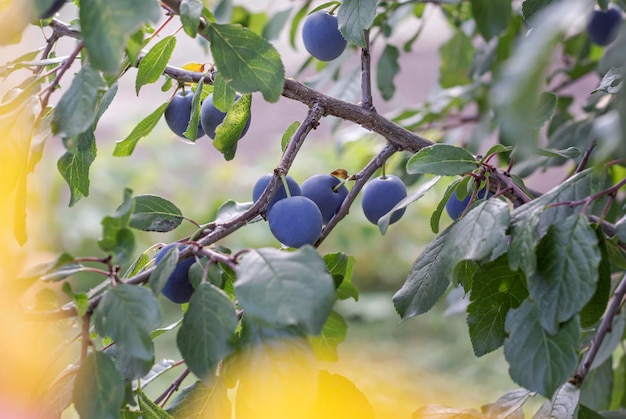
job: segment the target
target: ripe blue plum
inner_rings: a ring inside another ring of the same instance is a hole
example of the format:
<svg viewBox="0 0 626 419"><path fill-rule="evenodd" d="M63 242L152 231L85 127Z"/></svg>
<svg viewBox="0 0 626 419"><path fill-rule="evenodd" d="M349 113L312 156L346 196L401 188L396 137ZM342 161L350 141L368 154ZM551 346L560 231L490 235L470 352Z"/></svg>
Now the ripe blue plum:
<svg viewBox="0 0 626 419"><path fill-rule="evenodd" d="M253 188L252 195L252 199L256 202L260 197L272 178L273 174L265 174L258 179ZM291 196L297 196L302 195L301 189L295 179L289 175L286 175L286 180ZM280 200L287 198L287 194L283 184L281 182L276 193L270 202L268 207L268 211Z"/></svg>
<svg viewBox="0 0 626 419"><path fill-rule="evenodd" d="M211 93L204 101L200 110L200 121L203 128L206 133L211 139L215 138L217 128L224 120L226 113L219 110L215 105L213 101L213 96ZM249 116L240 138L246 134L249 127L251 118ZM238 93L236 97L236 101L242 96Z"/></svg>
<svg viewBox="0 0 626 419"><path fill-rule="evenodd" d="M338 28L338 22L337 17L324 11L317 11L307 17L303 26L302 35L304 45L307 51L314 57L321 61L330 61L335 59L341 55L346 47L347 43Z"/></svg>
<svg viewBox="0 0 626 419"><path fill-rule="evenodd" d="M348 193L348 190L345 185L341 185L335 192L334 188L341 184L341 180L332 175L322 174L318 174L306 179L301 186L302 195L312 200L317 205L321 212L324 224L327 224L340 207Z"/></svg>
<svg viewBox="0 0 626 419"><path fill-rule="evenodd" d="M297 248L307 244L314 244L319 237L322 229L322 215L316 204L311 200L303 196L293 196L279 201L271 208L268 214L268 221L270 229L275 238L283 244L287 246Z"/></svg>
<svg viewBox="0 0 626 419"><path fill-rule="evenodd" d="M612 7L605 11L599 10L597 9L593 11L587 25L587 31L591 41L598 45L605 46L611 43L617 38L622 20L622 14L620 9Z"/></svg>
<svg viewBox="0 0 626 419"><path fill-rule="evenodd" d="M188 127L191 116L191 109L194 93L190 90L181 90L176 94L168 105L164 113L164 117L170 129L177 135L183 138L186 138L184 134ZM200 123L198 124L196 139L206 135Z"/></svg>
<svg viewBox="0 0 626 419"><path fill-rule="evenodd" d="M374 178L364 186L362 193L362 209L367 219L373 224L377 224L379 219L393 209L393 207L407 196L407 192L406 187L401 179L393 175L387 175ZM402 217L405 212L405 208L394 211L390 219L390 224L397 222Z"/></svg>
<svg viewBox="0 0 626 419"><path fill-rule="evenodd" d="M161 291L164 296L174 303L180 304L188 302L194 290L189 278L189 270L195 261L195 258L191 257L184 260L178 263ZM177 245L173 243L163 247L157 254L155 258L155 264L159 263L171 248ZM180 250L182 250L187 246L181 246Z"/></svg>
<svg viewBox="0 0 626 419"><path fill-rule="evenodd" d="M467 207L471 198L471 193L465 196L464 200L459 200L455 190L446 203L445 207L447 212L451 219L455 220L459 218ZM477 195L480 200L485 196L485 190L484 188L479 191ZM493 192L489 191L488 198L493 196Z"/></svg>

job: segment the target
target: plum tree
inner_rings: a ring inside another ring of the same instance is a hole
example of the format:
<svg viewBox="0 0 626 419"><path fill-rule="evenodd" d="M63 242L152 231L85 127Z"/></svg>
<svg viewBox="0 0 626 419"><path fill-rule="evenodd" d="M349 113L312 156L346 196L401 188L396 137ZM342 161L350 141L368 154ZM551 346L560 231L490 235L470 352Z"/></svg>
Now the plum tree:
<svg viewBox="0 0 626 419"><path fill-rule="evenodd" d="M611 43L617 38L622 21L622 13L620 9L616 7L609 7L606 11L595 9L591 14L587 26L587 32L591 41L600 46L605 46Z"/></svg>
<svg viewBox="0 0 626 419"><path fill-rule="evenodd" d="M363 212L367 219L373 224L377 224L379 219L393 209L394 206L404 199L407 195L406 186L402 180L396 176L392 175L384 175L373 179L364 186L362 193L362 201L361 201ZM402 217L405 212L405 208L395 210L390 219L390 224L396 222Z"/></svg>
<svg viewBox="0 0 626 419"><path fill-rule="evenodd" d="M268 173L260 177L255 184L252 191L252 198L255 203L260 197L272 178L272 174ZM299 185L292 176L286 174L286 182L289 189L289 196L297 196L302 195L301 189ZM268 211L280 200L288 197L288 195L283 184L281 182L274 196L268 206Z"/></svg>
<svg viewBox="0 0 626 419"><path fill-rule="evenodd" d="M312 200L317 205L321 212L324 224L328 222L337 211L343 202L348 193L348 190L341 180L334 176L325 174L319 174L308 178L301 185L301 194Z"/></svg>
<svg viewBox="0 0 626 419"><path fill-rule="evenodd" d="M211 93L203 102L200 111L200 122L205 132L210 138L214 139L216 135L216 129L224 120L226 113L219 110L215 105L213 101L213 96ZM240 136L240 138L246 134L250 124L251 119L249 116L247 121ZM236 97L236 101L242 96L238 93Z"/></svg>
<svg viewBox="0 0 626 419"><path fill-rule="evenodd" d="M185 138L184 134L189 125L191 114L192 102L195 94L189 89L182 89L181 91L177 92L170 102L165 110L164 115L165 120L168 126L174 133L180 137ZM205 135L205 132L199 122L196 139Z"/></svg>
<svg viewBox="0 0 626 419"><path fill-rule="evenodd" d="M461 200L457 198L456 189L450 197L446 203L445 207L447 212L451 219L455 220L459 218L468 206L472 195L470 193ZM485 196L485 188L480 189L477 195L480 200ZM489 190L488 198L493 196L493 192Z"/></svg>
<svg viewBox="0 0 626 419"><path fill-rule="evenodd" d="M161 292L164 296L174 303L181 304L189 302L194 290L189 278L189 271L195 260L195 258L187 258L178 263L169 277ZM160 249L155 258L155 264L159 264L159 263L171 249L177 246L176 242L167 245ZM187 246L182 245L179 250L184 250Z"/></svg>
<svg viewBox="0 0 626 419"><path fill-rule="evenodd" d="M339 31L337 17L324 11L318 11L306 17L302 30L302 38L306 49L311 55L321 61L330 61L335 59L341 55L346 48L347 42Z"/></svg>
<svg viewBox="0 0 626 419"><path fill-rule="evenodd" d="M293 196L279 201L268 211L268 222L271 232L278 241L287 246L297 248L307 244L313 245L319 237L322 229L323 222L321 213L317 205L310 199L304 196Z"/></svg>

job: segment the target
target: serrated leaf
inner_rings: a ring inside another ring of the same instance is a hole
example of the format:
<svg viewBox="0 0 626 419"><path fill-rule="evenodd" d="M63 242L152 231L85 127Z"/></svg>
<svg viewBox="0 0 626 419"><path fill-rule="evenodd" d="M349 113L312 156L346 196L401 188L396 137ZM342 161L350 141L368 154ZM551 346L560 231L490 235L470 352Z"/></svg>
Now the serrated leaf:
<svg viewBox="0 0 626 419"><path fill-rule="evenodd" d="M594 294L598 277L598 267L601 257L595 232L590 226L586 215L575 214L557 223L551 225L546 234L537 247L537 267L535 273L528 277L528 289L530 294L541 314L540 321L542 325L549 333L554 334L558 331L559 324L568 320L582 309Z"/></svg>
<svg viewBox="0 0 626 419"><path fill-rule="evenodd" d="M155 83L162 75L168 63L176 45L176 38L172 35L171 35L164 38L152 47L141 60L138 67L135 85L136 93L139 94L141 87L147 84Z"/></svg>
<svg viewBox="0 0 626 419"><path fill-rule="evenodd" d="M309 336L309 341L311 344L318 360L323 361L336 361L339 359L337 349L340 344L345 341L348 329L348 325L340 314L333 310L325 323L321 333L316 336Z"/></svg>
<svg viewBox="0 0 626 419"><path fill-rule="evenodd" d="M87 417L95 419L113 419L119 417L119 412L124 396L124 381L113 360L105 354L100 352L95 352L88 355L81 364L74 383L73 396L74 406L81 417Z"/></svg>
<svg viewBox="0 0 626 419"><path fill-rule="evenodd" d="M198 28L203 9L203 5L202 1L198 0L181 0L179 8L181 21L183 25L183 28L186 34L195 39L197 32Z"/></svg>
<svg viewBox="0 0 626 419"><path fill-rule="evenodd" d="M477 25L478 30L483 38L487 41L494 37L498 36L508 28L512 13L512 6L510 0L471 0L472 15Z"/></svg>
<svg viewBox="0 0 626 419"><path fill-rule="evenodd" d="M89 169L96 157L97 151L94 134L90 129L77 138L77 146L67 151L58 161L57 166L59 171L69 186L71 194L69 204L70 208L83 197L89 196L90 183L89 174Z"/></svg>
<svg viewBox="0 0 626 419"><path fill-rule="evenodd" d="M138 360L149 361L154 359L154 348L150 332L159 326L161 321L161 313L159 305L152 293L147 289L142 287L124 284L118 284L105 293L94 312L94 322L96 330L100 336L109 336L115 343L119 354Z"/></svg>
<svg viewBox="0 0 626 419"><path fill-rule="evenodd" d="M510 311L507 317L505 326L510 335L504 342L504 354L509 366L509 373L515 382L528 389L539 393L550 398L557 390L575 372L578 362L577 348L580 340L579 318L575 317L562 324L556 334L549 334L540 324L541 313L538 307L529 300L525 300L519 308Z"/></svg>
<svg viewBox="0 0 626 419"><path fill-rule="evenodd" d="M140 390L136 393L140 410L141 410L143 419L173 419L174 417L172 416L162 408L151 400L144 392Z"/></svg>
<svg viewBox="0 0 626 419"><path fill-rule="evenodd" d="M198 137L198 132L200 125L200 112L202 100L205 98L204 93L204 78L201 78L198 83L195 92L194 96L191 103L191 107L190 118L188 123L187 128L183 134L190 142L195 142Z"/></svg>
<svg viewBox="0 0 626 419"><path fill-rule="evenodd" d="M377 0L343 0L338 11L337 18L340 31L342 35L348 42L353 44L362 48L366 47L364 31L371 27L376 15L376 10Z"/></svg>
<svg viewBox="0 0 626 419"><path fill-rule="evenodd" d="M189 307L184 316L183 322L177 336L177 345L188 367L199 379L210 382L217 366L234 348L231 342L238 323L238 319L234 305L225 293L211 284L204 282L197 287L190 300Z"/></svg>
<svg viewBox="0 0 626 419"><path fill-rule="evenodd" d="M292 327L308 334L315 335L320 333L332 309L335 299L335 286L323 260L313 247L306 245L293 252L284 252L273 248L259 249L246 253L241 262L237 271L237 280L235 284L235 294L247 317L265 326L276 328Z"/></svg>
<svg viewBox="0 0 626 419"><path fill-rule="evenodd" d="M407 173L412 174L431 174L445 176L449 176L462 175L478 168L478 163L472 154L462 148L444 144L435 144L419 151L408 160L406 166Z"/></svg>
<svg viewBox="0 0 626 419"><path fill-rule="evenodd" d="M236 99L236 92L222 76L219 72L215 75L215 79L213 85L213 103L217 109L223 112L227 112L230 108Z"/></svg>
<svg viewBox="0 0 626 419"><path fill-rule="evenodd" d="M51 126L53 133L65 137L74 137L80 135L91 128L94 123L99 98L101 93L105 88L105 84L101 74L90 65L86 63L74 78L68 90L64 93L54 111Z"/></svg>
<svg viewBox="0 0 626 419"><path fill-rule="evenodd" d="M181 211L175 204L161 197L154 195L138 195L133 198L135 202L134 209L130 219L130 227L141 230L146 231L168 232L179 226L183 220Z"/></svg>
<svg viewBox="0 0 626 419"><path fill-rule="evenodd" d="M356 301L358 301L359 295L358 289L353 285L352 280L353 267L356 261L355 257L339 252L338 253L328 254L324 255L323 259L335 283L337 299L342 300L352 298Z"/></svg>
<svg viewBox="0 0 626 419"><path fill-rule="evenodd" d="M608 251L606 242L600 228L596 233L598 237L598 247L600 251L601 259L598 268L598 279L596 289L592 297L579 313L581 325L581 327L585 328L593 326L603 315L606 309L611 293L611 260Z"/></svg>
<svg viewBox="0 0 626 419"><path fill-rule="evenodd" d="M196 419L213 418L231 418L232 406L227 394L228 390L222 379L217 379L209 385L201 381L197 381L191 385L183 389L170 404L167 411L175 417L180 418Z"/></svg>
<svg viewBox="0 0 626 419"><path fill-rule="evenodd" d="M600 346L590 368L595 369L611 357L616 348L620 345L623 334L626 327L626 318L624 314L620 313L614 317L611 326L610 331L607 333Z"/></svg>
<svg viewBox="0 0 626 419"><path fill-rule="evenodd" d="M399 55L399 50L395 46L388 44L383 51L379 59L377 66L376 78L377 86L384 100L390 100L393 96L395 92L394 78L400 71L400 67L398 63Z"/></svg>
<svg viewBox="0 0 626 419"><path fill-rule="evenodd" d="M611 395L614 381L613 360L609 357L596 368L590 370L586 376L584 381L581 387L579 404L583 404L590 408L598 411L609 410L611 402Z"/></svg>
<svg viewBox="0 0 626 419"><path fill-rule="evenodd" d="M251 100L251 95L247 94L242 96L232 104L223 121L215 130L216 135L213 141L215 148L223 154L226 160L231 160L234 158L238 142L241 138L244 130L251 116L250 112Z"/></svg>
<svg viewBox="0 0 626 419"><path fill-rule="evenodd" d="M124 274L122 278L129 278L137 274L143 270L143 269L148 263L151 259L143 252L128 268Z"/></svg>
<svg viewBox="0 0 626 419"><path fill-rule="evenodd" d="M211 52L222 76L230 83L233 88L242 93L252 93L259 90L267 102L276 102L282 93L284 82L284 68L278 52L269 42L250 30L236 25L228 24L210 24L207 30L211 46Z"/></svg>
<svg viewBox="0 0 626 419"><path fill-rule="evenodd" d="M470 303L467 309L467 321L474 354L479 357L502 346L507 335L505 328L506 315L510 309L517 308L529 294L525 286L524 275L519 271L511 272L509 268L506 254L494 261L479 267L473 277L471 289Z"/></svg>
<svg viewBox="0 0 626 419"><path fill-rule="evenodd" d="M536 268L537 262L535 250L537 245L548 229L550 225L566 218L579 210L566 205L550 206L552 204L564 201L573 201L584 198L592 194L593 187L592 170L587 170L573 176L567 180L536 199L515 209L512 214L512 238L509 253L509 260L512 270L523 269L527 276L532 275Z"/></svg>
<svg viewBox="0 0 626 419"><path fill-rule="evenodd" d="M428 181L422 185L415 191L410 194L399 202L388 212L384 215L378 220L377 224L382 235L384 235L386 232L390 223L392 215L398 210L405 208L409 205L415 202L424 196L441 178L440 176L436 176Z"/></svg>
<svg viewBox="0 0 626 419"><path fill-rule="evenodd" d="M523 419L524 417L522 407L530 397L531 397L535 394L525 389L519 389L507 393L500 397L496 402L481 406L481 411L489 418Z"/></svg>
<svg viewBox="0 0 626 419"><path fill-rule="evenodd" d="M509 212L507 204L497 199L488 199L475 206L461 219L442 232L434 241L429 244L421 255L416 260L403 286L393 297L394 304L400 316L404 319L426 312L434 305L445 292L450 282L457 279L456 265L466 260L482 261L486 262L495 259L502 254L506 243L506 230L509 224Z"/></svg>
<svg viewBox="0 0 626 419"><path fill-rule="evenodd" d="M580 389L570 383L566 383L556 391L551 400L545 402L539 410L533 417L533 419L567 418L574 418L580 394Z"/></svg>
<svg viewBox="0 0 626 419"><path fill-rule="evenodd" d="M82 0L79 15L81 24L82 36L89 55L89 61L96 68L108 73L115 73L119 68L123 51L129 36L137 30L144 23L148 21L157 22L160 17L160 8L157 2L150 0L138 0L130 2L123 0Z"/></svg>
<svg viewBox="0 0 626 419"><path fill-rule="evenodd" d="M113 155L117 157L123 157L131 155L138 141L145 136L149 135L159 121L169 103L170 102L166 102L137 124L130 134L123 140L117 142L114 150Z"/></svg>

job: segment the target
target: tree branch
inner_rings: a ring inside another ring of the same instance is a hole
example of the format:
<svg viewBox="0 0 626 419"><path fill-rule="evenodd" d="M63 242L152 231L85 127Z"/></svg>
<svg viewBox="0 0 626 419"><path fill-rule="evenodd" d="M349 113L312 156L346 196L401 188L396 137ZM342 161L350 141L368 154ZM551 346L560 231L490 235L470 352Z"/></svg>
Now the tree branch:
<svg viewBox="0 0 626 419"><path fill-rule="evenodd" d="M370 51L369 30L365 30L364 33L365 43L365 47L361 49L361 85L362 93L361 106L371 111L375 111L373 104L371 81L371 58Z"/></svg>

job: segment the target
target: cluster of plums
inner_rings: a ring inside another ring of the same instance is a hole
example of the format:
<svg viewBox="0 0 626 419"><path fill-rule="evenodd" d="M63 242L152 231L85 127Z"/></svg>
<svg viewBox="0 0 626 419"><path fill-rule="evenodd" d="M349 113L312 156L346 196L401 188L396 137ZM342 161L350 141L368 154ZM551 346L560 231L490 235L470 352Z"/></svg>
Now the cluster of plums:
<svg viewBox="0 0 626 419"><path fill-rule="evenodd" d="M290 247L300 247L306 244L314 244L319 237L323 227L337 212L348 194L348 190L341 180L334 176L325 174L318 174L307 179L300 185L288 174L285 179L289 190L289 197L282 183L268 205L267 218L270 229L275 238L283 244ZM362 209L367 219L375 224L399 202L407 196L405 184L397 177L390 174L373 179L364 186L362 193ZM258 179L253 189L252 198L256 202L260 197L272 178L272 174L267 174ZM393 213L390 222L396 222L404 214L404 208Z"/></svg>
<svg viewBox="0 0 626 419"><path fill-rule="evenodd" d="M590 16L587 25L587 32L590 39L593 43L601 46L605 46L611 43L617 38L622 21L622 11L616 7L610 7L605 11L595 9Z"/></svg>
<svg viewBox="0 0 626 419"><path fill-rule="evenodd" d="M195 93L189 89L187 90L183 89L174 96L168 105L164 113L165 120L170 129L178 136L185 138L184 132L187 130L191 116L192 104ZM196 139L206 135L213 139L215 138L217 128L224 120L226 114L218 109L213 102L213 96L211 93L202 103L200 110L200 116L197 130ZM242 138L246 133L250 124L250 118L249 116L241 135ZM237 100L242 96L238 93L235 100Z"/></svg>

